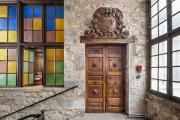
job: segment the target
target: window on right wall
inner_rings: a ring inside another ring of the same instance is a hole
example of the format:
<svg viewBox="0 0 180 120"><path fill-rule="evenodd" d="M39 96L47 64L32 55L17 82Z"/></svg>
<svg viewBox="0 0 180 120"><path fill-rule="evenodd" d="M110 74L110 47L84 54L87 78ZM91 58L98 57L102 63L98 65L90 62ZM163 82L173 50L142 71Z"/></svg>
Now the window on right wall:
<svg viewBox="0 0 180 120"><path fill-rule="evenodd" d="M150 92L163 97L169 98L176 101L180 102L180 9L179 4L180 6L180 0L150 0L150 15L149 17L151 22L150 23L151 39L149 43L150 47L150 52L151 54L149 56L151 61L150 64Z"/></svg>

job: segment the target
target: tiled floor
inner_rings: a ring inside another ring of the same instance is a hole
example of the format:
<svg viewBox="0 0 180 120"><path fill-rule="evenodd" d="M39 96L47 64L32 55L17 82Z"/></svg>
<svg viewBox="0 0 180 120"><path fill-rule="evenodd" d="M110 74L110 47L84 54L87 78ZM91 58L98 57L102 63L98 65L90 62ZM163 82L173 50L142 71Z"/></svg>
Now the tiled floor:
<svg viewBox="0 0 180 120"><path fill-rule="evenodd" d="M117 113L87 113L83 116L79 116L74 118L68 119L71 120L146 120L144 119L130 118L129 119L126 115Z"/></svg>

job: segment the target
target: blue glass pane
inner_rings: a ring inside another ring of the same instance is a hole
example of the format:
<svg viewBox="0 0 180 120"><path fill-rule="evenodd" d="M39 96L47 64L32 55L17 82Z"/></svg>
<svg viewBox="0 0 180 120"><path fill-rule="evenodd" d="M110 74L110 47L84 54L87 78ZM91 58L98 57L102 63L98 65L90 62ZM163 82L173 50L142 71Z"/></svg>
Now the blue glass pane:
<svg viewBox="0 0 180 120"><path fill-rule="evenodd" d="M64 18L64 7L62 6L56 6L56 17Z"/></svg>
<svg viewBox="0 0 180 120"><path fill-rule="evenodd" d="M54 30L54 19L46 19L46 30Z"/></svg>
<svg viewBox="0 0 180 120"><path fill-rule="evenodd" d="M25 6L24 7L23 13L24 11L24 17L32 17L33 15L33 10L32 6L27 6L29 5Z"/></svg>
<svg viewBox="0 0 180 120"><path fill-rule="evenodd" d="M15 18L9 18L8 27L9 30L16 30L17 28L17 23Z"/></svg>
<svg viewBox="0 0 180 120"><path fill-rule="evenodd" d="M37 5L35 6L34 7L34 17L41 17L42 15L42 7Z"/></svg>
<svg viewBox="0 0 180 120"><path fill-rule="evenodd" d="M46 9L46 17L53 18L55 17L55 7L53 6L47 6Z"/></svg>
<svg viewBox="0 0 180 120"><path fill-rule="evenodd" d="M5 18L0 18L0 30L7 30L7 19Z"/></svg>
<svg viewBox="0 0 180 120"><path fill-rule="evenodd" d="M16 6L8 6L8 17L16 17L16 11L17 13L16 8L17 10Z"/></svg>

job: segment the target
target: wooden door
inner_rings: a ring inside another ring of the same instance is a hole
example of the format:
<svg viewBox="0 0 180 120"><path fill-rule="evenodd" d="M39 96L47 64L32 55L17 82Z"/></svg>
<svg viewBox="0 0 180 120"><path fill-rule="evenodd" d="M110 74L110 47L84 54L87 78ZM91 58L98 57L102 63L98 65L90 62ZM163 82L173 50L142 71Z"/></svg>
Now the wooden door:
<svg viewBox="0 0 180 120"><path fill-rule="evenodd" d="M86 49L86 112L123 112L125 108L124 107L125 104L124 99L125 96L124 91L125 90L124 85L124 81L125 76L124 71L125 62L124 62L126 57L125 55L125 51L124 46L87 46Z"/></svg>

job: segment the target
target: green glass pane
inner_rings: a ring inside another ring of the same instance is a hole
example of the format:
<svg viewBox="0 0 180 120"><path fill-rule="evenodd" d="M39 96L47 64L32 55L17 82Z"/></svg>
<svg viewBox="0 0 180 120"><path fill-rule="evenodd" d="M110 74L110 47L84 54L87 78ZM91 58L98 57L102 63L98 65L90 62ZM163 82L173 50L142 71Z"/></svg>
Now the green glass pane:
<svg viewBox="0 0 180 120"><path fill-rule="evenodd" d="M30 52L29 57L30 58L30 62L34 62L34 52Z"/></svg>
<svg viewBox="0 0 180 120"><path fill-rule="evenodd" d="M64 62L62 61L56 61L56 73L64 73Z"/></svg>
<svg viewBox="0 0 180 120"><path fill-rule="evenodd" d="M5 86L6 84L6 74L0 74L0 85L1 85Z"/></svg>
<svg viewBox="0 0 180 120"><path fill-rule="evenodd" d="M28 62L24 62L24 64L23 69L24 73L28 73L29 68L28 64L30 64Z"/></svg>
<svg viewBox="0 0 180 120"><path fill-rule="evenodd" d="M55 85L55 74L46 74L46 85Z"/></svg>
<svg viewBox="0 0 180 120"><path fill-rule="evenodd" d="M33 74L29 74L29 84L33 84L34 83L33 80Z"/></svg>
<svg viewBox="0 0 180 120"><path fill-rule="evenodd" d="M8 85L16 85L16 74L8 74Z"/></svg>
<svg viewBox="0 0 180 120"><path fill-rule="evenodd" d="M64 85L64 74L56 74L56 85Z"/></svg>

